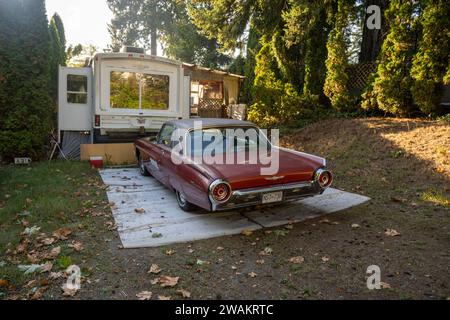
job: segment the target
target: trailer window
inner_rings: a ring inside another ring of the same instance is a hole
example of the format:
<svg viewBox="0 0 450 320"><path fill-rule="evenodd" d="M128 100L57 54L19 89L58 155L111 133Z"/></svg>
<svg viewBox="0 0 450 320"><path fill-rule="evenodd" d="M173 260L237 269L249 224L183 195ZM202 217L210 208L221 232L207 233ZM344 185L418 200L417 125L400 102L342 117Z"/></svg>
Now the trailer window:
<svg viewBox="0 0 450 320"><path fill-rule="evenodd" d="M87 94L88 81L87 76L79 75L73 75L69 74L67 77L67 102L74 104L87 104Z"/></svg>
<svg viewBox="0 0 450 320"><path fill-rule="evenodd" d="M135 109L139 109L139 84L140 78L137 73L127 72L112 71L110 81L110 108Z"/></svg>
<svg viewBox="0 0 450 320"><path fill-rule="evenodd" d="M143 74L141 78L142 94L142 101L141 103L142 109L165 110L169 110L169 84L170 80L169 76L163 75Z"/></svg>

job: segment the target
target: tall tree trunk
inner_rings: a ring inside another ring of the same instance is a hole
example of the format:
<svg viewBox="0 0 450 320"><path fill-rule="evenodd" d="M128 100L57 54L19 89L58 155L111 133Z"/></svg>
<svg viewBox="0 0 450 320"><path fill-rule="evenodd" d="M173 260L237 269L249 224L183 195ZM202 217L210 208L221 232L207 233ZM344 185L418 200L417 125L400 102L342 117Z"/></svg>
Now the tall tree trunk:
<svg viewBox="0 0 450 320"><path fill-rule="evenodd" d="M158 21L157 16L157 8L156 1L151 7L151 15L152 19L150 35L151 37L151 55L157 56L157 26L155 22L156 21Z"/></svg>
<svg viewBox="0 0 450 320"><path fill-rule="evenodd" d="M156 28L153 28L151 31L151 55L157 56L157 32Z"/></svg>
<svg viewBox="0 0 450 320"><path fill-rule="evenodd" d="M384 15L385 11L389 4L389 0L365 0L364 11L371 5L376 5L380 7L381 11L381 29L369 29L367 26L367 21L372 14L368 14L366 11L363 28L363 36L361 45L361 49L359 57L359 63L373 62L377 59L380 52L383 41L387 33L387 28L386 19Z"/></svg>

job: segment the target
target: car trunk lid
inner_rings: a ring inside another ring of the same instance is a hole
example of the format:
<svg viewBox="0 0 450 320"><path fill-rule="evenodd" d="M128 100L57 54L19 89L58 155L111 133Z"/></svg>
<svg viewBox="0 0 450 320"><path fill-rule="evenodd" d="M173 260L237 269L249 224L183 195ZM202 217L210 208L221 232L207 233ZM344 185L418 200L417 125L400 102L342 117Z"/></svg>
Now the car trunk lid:
<svg viewBox="0 0 450 320"><path fill-rule="evenodd" d="M273 174L263 174L261 169L270 167L269 165L255 164L250 163L247 159L238 163L230 164L220 164L204 165L203 167L208 171L211 176L221 178L229 182L233 190L237 190L274 185L304 181L311 181L313 177L314 172L325 164L324 159L310 155L279 148L279 168L277 172Z"/></svg>

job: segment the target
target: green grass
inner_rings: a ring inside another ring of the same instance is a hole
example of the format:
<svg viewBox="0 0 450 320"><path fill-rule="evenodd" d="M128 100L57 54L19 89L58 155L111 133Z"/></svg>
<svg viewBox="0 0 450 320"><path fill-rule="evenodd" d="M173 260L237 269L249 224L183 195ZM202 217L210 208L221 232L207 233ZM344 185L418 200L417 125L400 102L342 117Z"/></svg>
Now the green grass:
<svg viewBox="0 0 450 320"><path fill-rule="evenodd" d="M0 271L0 278L8 281L19 292L24 284L31 279L35 279L36 275L25 275L18 269L17 264L31 264L27 257L27 253L35 248L35 242L36 236L43 232L50 237L54 231L60 228L69 228L73 231L68 240L58 242L48 247L61 246L61 252L55 263L54 271L66 268L70 265L79 263L86 258L93 255L95 250L93 245L89 244L87 238L92 233L91 228L99 228L99 223L103 223L100 219L92 217L89 212L95 210L103 210L107 203L104 191L97 171L90 168L88 163L60 161L50 163L46 162L34 164L30 166L0 166L0 262L3 261ZM31 242L24 253L15 255L11 254L22 239L21 233L25 230L24 222L30 227L39 227L39 231L29 238ZM68 246L73 239L81 240L85 244L83 252L76 252ZM13 256L17 261L10 261Z"/></svg>
<svg viewBox="0 0 450 320"><path fill-rule="evenodd" d="M92 189L86 187L98 173L90 168L88 164L76 162L53 162L49 164L47 162L27 167L16 167L10 166L0 167L0 199L4 207L0 209L0 224L2 228L0 235L0 251L5 250L5 245L10 242L15 245L19 239L17 235L23 228L19 221L24 218L29 222L29 226L37 226L41 228L40 232L49 232L65 225L72 226L80 220L75 215L80 213L82 209L91 206L85 200L85 193ZM90 200L92 200L92 194L89 192ZM95 201L95 191L93 195ZM76 195L78 191L80 196Z"/></svg>
<svg viewBox="0 0 450 320"><path fill-rule="evenodd" d="M435 190L429 190L427 191L422 193L420 198L424 201L433 203L437 205L446 206L450 206L450 197L439 191Z"/></svg>

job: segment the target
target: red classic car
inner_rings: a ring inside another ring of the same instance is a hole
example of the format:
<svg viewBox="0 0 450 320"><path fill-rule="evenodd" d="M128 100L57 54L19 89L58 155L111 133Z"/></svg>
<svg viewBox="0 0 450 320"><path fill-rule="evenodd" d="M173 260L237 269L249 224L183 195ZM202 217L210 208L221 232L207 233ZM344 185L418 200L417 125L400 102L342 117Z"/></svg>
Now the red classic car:
<svg viewBox="0 0 450 320"><path fill-rule="evenodd" d="M216 211L283 202L321 194L332 184L333 174L326 169L326 160L316 156L278 147L269 142L265 132L252 123L243 121L223 119L191 119L166 122L157 136L139 139L134 143L141 175L151 175L167 187L175 192L179 207L188 212L198 207L211 211ZM268 163L262 161L264 153L275 163L275 172L267 173ZM206 159L206 155L210 155L210 159Z"/></svg>

